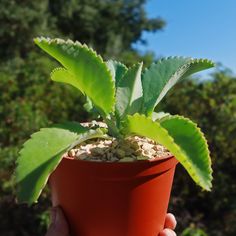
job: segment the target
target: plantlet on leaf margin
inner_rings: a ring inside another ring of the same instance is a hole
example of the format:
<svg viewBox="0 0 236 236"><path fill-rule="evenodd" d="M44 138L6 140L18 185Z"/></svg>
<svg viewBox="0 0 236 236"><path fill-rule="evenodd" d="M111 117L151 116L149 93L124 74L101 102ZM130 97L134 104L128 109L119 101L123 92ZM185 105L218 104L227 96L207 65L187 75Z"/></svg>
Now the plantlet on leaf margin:
<svg viewBox="0 0 236 236"><path fill-rule="evenodd" d="M166 147L185 168L194 181L205 190L211 190L212 172L207 142L199 128L190 120L181 116L162 113L155 113L154 109L166 94L179 80L196 72L215 66L211 61L204 59L197 59L178 57L171 57L160 59L142 72L142 63L138 63L129 68L119 62L110 60L106 62L90 48L77 42L39 37L33 41L47 53L56 59L63 66L53 70L51 74L52 80L69 84L80 90L88 99L87 107L91 111L96 110L108 127L107 131L97 128L93 129L85 128L81 124L74 122L57 125L48 128L44 128L32 135L30 139L24 144L17 162L16 174L17 188L17 196L19 201L31 204L37 200L50 175L62 160L62 154L85 140L95 138L108 138L112 136L118 139L123 139L132 135L138 135L150 138Z"/></svg>

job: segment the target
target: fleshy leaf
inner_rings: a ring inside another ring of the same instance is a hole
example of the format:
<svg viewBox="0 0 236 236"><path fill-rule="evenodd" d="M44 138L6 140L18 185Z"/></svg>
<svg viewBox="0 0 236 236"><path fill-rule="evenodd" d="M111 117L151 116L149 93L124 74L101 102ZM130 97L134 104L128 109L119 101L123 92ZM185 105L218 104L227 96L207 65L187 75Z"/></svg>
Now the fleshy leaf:
<svg viewBox="0 0 236 236"><path fill-rule="evenodd" d="M72 74L68 73L70 72L64 68L58 67L60 68L55 68L51 73L51 78L53 81L62 82L66 81L70 81L74 84L78 83L77 82L75 78ZM99 116L99 112L98 111L94 106L94 105L91 100L87 95L86 98L86 103L84 105L85 110L90 113L92 113L93 117L97 117ZM82 91L81 91L82 93L84 92Z"/></svg>
<svg viewBox="0 0 236 236"><path fill-rule="evenodd" d="M143 115L136 114L133 116L128 116L126 122L125 120L123 131L125 135L129 135L134 134L144 136L154 140L162 145L168 149L185 168L194 181L204 189L209 191L211 188L211 182L212 178L211 173L212 173L210 165L209 153L206 142L203 135L194 123L187 119L180 117L175 116L169 119L165 119L161 124L159 122L155 122Z"/></svg>
<svg viewBox="0 0 236 236"><path fill-rule="evenodd" d="M152 115L152 120L155 121L160 121L170 116L170 113L160 112L153 112Z"/></svg>
<svg viewBox="0 0 236 236"><path fill-rule="evenodd" d="M57 125L51 128L43 128L38 132L34 133L28 141L26 141L21 151L20 150L20 155L17 161L16 175L17 189L17 197L19 202L26 202L30 205L37 200L48 179L50 175L60 162L64 153L79 143L89 138L102 137L104 133L100 130L90 130L82 126L78 123L67 123L62 125Z"/></svg>
<svg viewBox="0 0 236 236"><path fill-rule="evenodd" d="M174 116L170 116L160 121L161 126L165 128L168 132L170 136L174 139L174 141L188 157L188 163L183 164L193 179L195 178L194 174L195 171L199 177L201 175L201 182L205 185L209 191L211 187L212 176L211 161L208 147L207 142L203 134L196 124L190 120L181 116L176 115ZM192 173L192 167L196 170ZM197 179L194 180L197 181Z"/></svg>
<svg viewBox="0 0 236 236"><path fill-rule="evenodd" d="M67 83L79 89L90 98L99 111L107 114L113 111L114 107L115 99L115 92L114 83L112 79L111 74L102 58L96 54L93 50L89 48L85 45L83 45L78 42L74 42L70 40L65 41L61 39L50 39L41 37L34 40L37 45L50 55L60 62L65 68L64 70L60 69L56 69L52 74L52 77L55 81Z"/></svg>
<svg viewBox="0 0 236 236"><path fill-rule="evenodd" d="M65 83L69 83L74 85L75 87L78 86L79 86L79 84L74 75L70 73L67 69L60 67L56 68L51 72L51 79L54 81ZM80 91L83 93L85 93L82 90Z"/></svg>
<svg viewBox="0 0 236 236"><path fill-rule="evenodd" d="M127 114L133 114L140 111L141 110L142 100L142 92L141 75L142 67L143 63L138 63L129 69L122 79L120 81L117 87L116 96L116 111L119 117L123 117Z"/></svg>
<svg viewBox="0 0 236 236"><path fill-rule="evenodd" d="M147 115L151 115L155 107L162 99L166 94L179 80L196 72L213 67L214 63L208 60L204 59L197 59L178 57L170 57L159 60L155 63L154 63L147 69L143 72L142 77L143 94L144 98L142 112Z"/></svg>
<svg viewBox="0 0 236 236"><path fill-rule="evenodd" d="M91 112L94 108L91 100L87 97L86 98L86 102L83 106L84 108L87 112Z"/></svg>
<svg viewBox="0 0 236 236"><path fill-rule="evenodd" d="M119 82L127 71L128 70L126 66L123 64L119 62L112 60L108 60L106 63L107 66L111 73L112 77L115 82L116 88Z"/></svg>

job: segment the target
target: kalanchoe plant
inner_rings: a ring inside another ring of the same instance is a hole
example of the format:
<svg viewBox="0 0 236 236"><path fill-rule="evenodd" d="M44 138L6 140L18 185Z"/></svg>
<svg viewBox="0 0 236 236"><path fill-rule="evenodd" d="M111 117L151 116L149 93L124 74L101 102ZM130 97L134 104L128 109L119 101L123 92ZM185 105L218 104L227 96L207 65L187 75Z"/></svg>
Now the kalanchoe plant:
<svg viewBox="0 0 236 236"><path fill-rule="evenodd" d="M50 175L60 162L63 154L85 140L96 138L107 138L114 137L118 139L124 139L129 136L136 135L147 137L166 147L185 168L194 181L205 190L211 190L212 173L211 164L207 143L202 133L195 123L188 119L178 115L171 115L163 112L155 113L154 109L170 89L183 78L201 70L213 67L213 63L209 60L178 57L170 57L159 60L146 69L142 71L143 63L138 63L129 68L119 62L110 60L106 62L90 48L76 41L45 38L41 37L33 40L38 46L57 60L63 67L54 69L51 74L52 80L69 84L80 90L87 98L86 108L92 112L97 112L107 125L108 130L97 127L89 129L76 122L55 125L49 128L44 128L33 134L24 146L17 161L16 178L18 185L18 200L31 204L37 200Z"/></svg>

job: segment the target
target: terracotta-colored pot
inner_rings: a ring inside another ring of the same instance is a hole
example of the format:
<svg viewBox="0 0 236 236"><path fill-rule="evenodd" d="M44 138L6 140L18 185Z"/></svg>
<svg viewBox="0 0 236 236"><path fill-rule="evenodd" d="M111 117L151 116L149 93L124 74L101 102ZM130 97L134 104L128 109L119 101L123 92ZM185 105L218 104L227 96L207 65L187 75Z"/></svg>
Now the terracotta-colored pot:
<svg viewBox="0 0 236 236"><path fill-rule="evenodd" d="M163 227L168 205L174 173L177 160L173 157L150 162L148 161L141 161L129 163L110 163L83 161L64 158L57 168L52 174L49 180L52 192L52 202L53 206L60 205L63 209L70 226L71 236L157 236Z"/></svg>

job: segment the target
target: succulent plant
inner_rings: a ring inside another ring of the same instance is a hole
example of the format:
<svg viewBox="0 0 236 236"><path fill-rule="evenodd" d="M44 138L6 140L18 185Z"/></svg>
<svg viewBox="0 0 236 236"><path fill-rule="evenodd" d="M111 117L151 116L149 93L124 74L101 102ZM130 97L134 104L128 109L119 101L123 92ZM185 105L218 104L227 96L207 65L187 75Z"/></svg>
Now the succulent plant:
<svg viewBox="0 0 236 236"><path fill-rule="evenodd" d="M106 62L90 48L83 44L69 40L53 39L40 37L33 40L38 46L58 61L63 66L53 70L51 74L51 80L69 84L80 90L87 97L86 110L99 115L99 119L106 123L108 128L101 128L96 126L92 128L87 128L77 122L69 122L52 126L48 128L44 128L33 134L29 140L25 142L17 162L16 174L17 188L17 196L19 201L31 204L37 200L51 173L58 165L62 159L63 154L85 140L96 138L104 139L114 137L119 140L135 135L146 137L151 139L167 148L184 167L195 182L206 190L211 190L212 173L210 156L206 140L197 125L187 118L162 112L156 113L154 109L172 87L183 78L199 71L215 66L211 61L204 59L196 59L180 57L170 57L161 59L154 63L150 67L143 70L143 63L138 63L129 68L119 62L111 60Z"/></svg>

